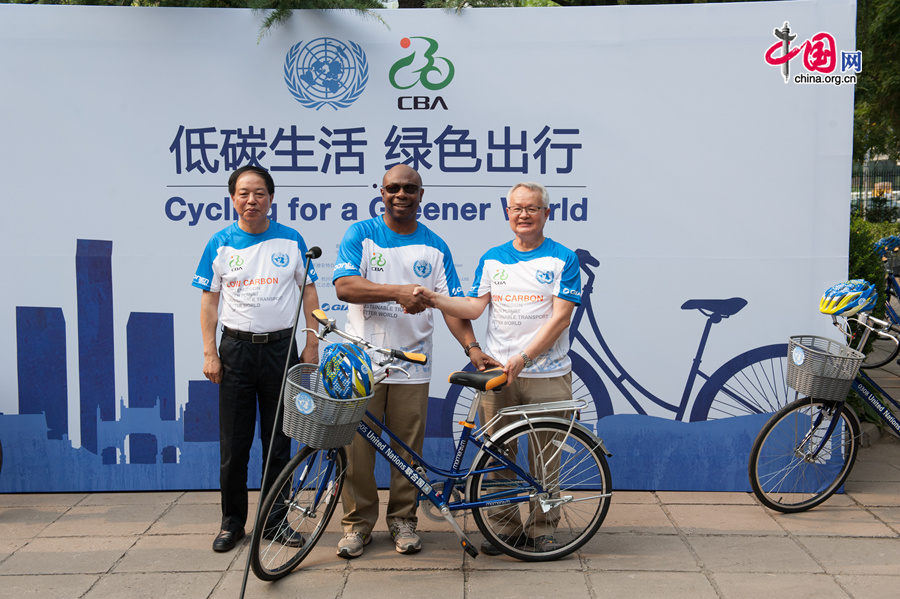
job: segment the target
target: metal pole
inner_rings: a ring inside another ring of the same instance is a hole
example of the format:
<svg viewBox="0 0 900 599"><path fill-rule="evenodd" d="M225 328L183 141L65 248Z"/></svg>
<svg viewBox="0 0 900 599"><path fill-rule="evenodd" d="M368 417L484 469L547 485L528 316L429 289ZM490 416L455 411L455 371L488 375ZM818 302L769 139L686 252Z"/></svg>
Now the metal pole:
<svg viewBox="0 0 900 599"><path fill-rule="evenodd" d="M275 435L277 434L279 421L282 414L283 395L291 359L291 355L294 345L296 332L301 312L311 259L320 258L322 251L317 245L308 250L305 255L306 261L303 282L300 289L300 295L293 321L292 330L282 378L277 406L265 462L260 487L260 493L253 525L257 525L260 515L263 499L263 495L268 474ZM249 572L251 556L251 550L248 548L240 594L240 598L244 599Z"/></svg>

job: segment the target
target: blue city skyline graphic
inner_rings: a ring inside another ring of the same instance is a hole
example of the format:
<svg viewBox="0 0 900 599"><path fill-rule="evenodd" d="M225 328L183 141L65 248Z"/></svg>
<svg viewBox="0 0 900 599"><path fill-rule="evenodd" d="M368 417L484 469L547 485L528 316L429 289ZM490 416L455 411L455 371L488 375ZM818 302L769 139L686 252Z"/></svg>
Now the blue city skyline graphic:
<svg viewBox="0 0 900 599"><path fill-rule="evenodd" d="M112 241L78 239L75 256L77 313L80 448L69 441L66 336L66 317L61 307L16 306L16 332L18 389L18 414L0 414L0 436L5 450L0 492L196 489L218 488L218 449L217 386L206 380L188 380L188 401L177 410L174 353L174 317L173 313L130 312L126 326L127 398L118 398L119 415L116 419L112 262ZM251 452L250 484L258 486L261 455L258 438Z"/></svg>

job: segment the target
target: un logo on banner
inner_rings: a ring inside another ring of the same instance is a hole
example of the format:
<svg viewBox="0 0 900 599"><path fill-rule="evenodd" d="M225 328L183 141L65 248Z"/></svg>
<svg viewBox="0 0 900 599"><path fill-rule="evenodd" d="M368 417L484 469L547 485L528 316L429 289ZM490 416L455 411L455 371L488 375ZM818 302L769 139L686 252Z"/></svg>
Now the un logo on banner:
<svg viewBox="0 0 900 599"><path fill-rule="evenodd" d="M286 55L284 67L284 80L292 96L306 108L313 108L317 110L326 105L336 109L349 107L363 92L368 80L368 66L366 56L361 47L352 41L345 43L333 38L322 37L315 39L304 45L302 41L292 46Z"/></svg>
<svg viewBox="0 0 900 599"><path fill-rule="evenodd" d="M416 275L423 278L427 277L431 274L432 270L432 265L424 260L417 260L414 264L413 269Z"/></svg>

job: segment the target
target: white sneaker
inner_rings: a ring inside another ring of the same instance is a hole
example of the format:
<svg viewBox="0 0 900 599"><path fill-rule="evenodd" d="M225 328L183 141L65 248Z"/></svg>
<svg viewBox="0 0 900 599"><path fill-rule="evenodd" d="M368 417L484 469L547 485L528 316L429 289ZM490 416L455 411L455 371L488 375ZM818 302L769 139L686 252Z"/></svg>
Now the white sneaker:
<svg viewBox="0 0 900 599"><path fill-rule="evenodd" d="M344 533L338 544L337 555L346 559L351 559L362 555L365 546L371 542L371 535L357 532Z"/></svg>
<svg viewBox="0 0 900 599"><path fill-rule="evenodd" d="M415 553L421 550L422 545L420 537L415 533L415 526L411 520L396 520L389 525L390 532L395 544L396 551L403 554L408 554Z"/></svg>

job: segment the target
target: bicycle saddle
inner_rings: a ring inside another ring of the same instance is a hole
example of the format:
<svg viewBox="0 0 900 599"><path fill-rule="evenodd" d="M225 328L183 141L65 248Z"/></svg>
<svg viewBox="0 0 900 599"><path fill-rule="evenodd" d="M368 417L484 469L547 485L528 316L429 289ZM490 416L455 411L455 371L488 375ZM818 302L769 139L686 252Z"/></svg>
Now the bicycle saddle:
<svg viewBox="0 0 900 599"><path fill-rule="evenodd" d="M745 307L748 302L743 298L736 297L728 299L697 299L687 300L680 308L684 310L696 309L705 315L717 322L723 318L726 318L737 313Z"/></svg>
<svg viewBox="0 0 900 599"><path fill-rule="evenodd" d="M489 370L472 372L464 371L459 371L451 373L448 378L448 383L470 387L482 391L497 389L501 388L507 381L506 375L501 368L494 368Z"/></svg>

